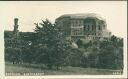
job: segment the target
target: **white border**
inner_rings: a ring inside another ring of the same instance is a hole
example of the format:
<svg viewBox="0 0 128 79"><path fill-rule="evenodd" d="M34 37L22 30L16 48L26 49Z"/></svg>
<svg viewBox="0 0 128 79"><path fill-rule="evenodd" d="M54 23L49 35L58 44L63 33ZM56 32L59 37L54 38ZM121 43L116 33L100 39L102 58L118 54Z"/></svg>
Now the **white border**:
<svg viewBox="0 0 128 79"><path fill-rule="evenodd" d="M5 63L4 62L4 27L2 27L0 26L2 28L3 28L2 30L1 28L0 31L0 46L1 44L0 49L0 54L1 52L0 57L0 78L13 79L39 79L46 78L44 79L49 78L56 78L54 79L59 78L67 78L65 79L70 78L68 79L73 78L102 78L100 79L107 78L127 78L127 34L126 37L124 39L124 66L123 75L60 75L52 76L54 75L44 76L5 76L5 64L4 66Z"/></svg>

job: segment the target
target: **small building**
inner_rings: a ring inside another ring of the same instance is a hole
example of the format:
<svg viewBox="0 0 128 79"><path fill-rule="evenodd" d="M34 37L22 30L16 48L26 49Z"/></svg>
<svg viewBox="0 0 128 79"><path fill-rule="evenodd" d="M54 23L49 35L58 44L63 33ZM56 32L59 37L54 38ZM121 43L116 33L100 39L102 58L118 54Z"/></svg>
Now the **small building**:
<svg viewBox="0 0 128 79"><path fill-rule="evenodd" d="M111 34L112 33L108 31L107 26L105 19L104 19L97 14L93 13L88 13L86 14L66 14L61 16L57 18L55 22L56 22L57 26L63 29L66 37L68 37L66 38L74 41L75 41L75 42L79 40L77 39L83 39L87 41L93 40L98 39L96 40L106 39L110 38Z"/></svg>

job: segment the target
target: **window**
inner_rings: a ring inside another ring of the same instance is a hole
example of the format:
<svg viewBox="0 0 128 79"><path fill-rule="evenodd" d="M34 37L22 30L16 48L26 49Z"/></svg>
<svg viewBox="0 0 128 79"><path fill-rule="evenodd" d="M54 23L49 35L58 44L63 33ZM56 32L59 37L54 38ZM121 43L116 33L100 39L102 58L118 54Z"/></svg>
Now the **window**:
<svg viewBox="0 0 128 79"><path fill-rule="evenodd" d="M88 32L90 29L89 28L89 24L87 27Z"/></svg>
<svg viewBox="0 0 128 79"><path fill-rule="evenodd" d="M74 27L74 20L71 21L71 26Z"/></svg>
<svg viewBox="0 0 128 79"><path fill-rule="evenodd" d="M80 22L80 26L84 25L83 24L82 19Z"/></svg>
<svg viewBox="0 0 128 79"><path fill-rule="evenodd" d="M70 34L75 35L82 35L83 33L82 28L77 29L79 28L75 29L72 29L72 33Z"/></svg>
<svg viewBox="0 0 128 79"><path fill-rule="evenodd" d="M101 29L100 26L100 24L98 28L100 30Z"/></svg>
<svg viewBox="0 0 128 79"><path fill-rule="evenodd" d="M99 28L97 29L102 30L102 28L99 24Z"/></svg>
<svg viewBox="0 0 128 79"><path fill-rule="evenodd" d="M79 21L79 26L81 26L81 23Z"/></svg>
<svg viewBox="0 0 128 79"><path fill-rule="evenodd" d="M80 26L79 25L79 23L77 19L76 21L76 27Z"/></svg>
<svg viewBox="0 0 128 79"><path fill-rule="evenodd" d="M84 27L84 30L86 30L86 24Z"/></svg>
<svg viewBox="0 0 128 79"><path fill-rule="evenodd" d="M92 32L94 30L94 26L92 24Z"/></svg>
<svg viewBox="0 0 128 79"><path fill-rule="evenodd" d="M74 22L74 27L76 27L76 23L77 24L75 19Z"/></svg>

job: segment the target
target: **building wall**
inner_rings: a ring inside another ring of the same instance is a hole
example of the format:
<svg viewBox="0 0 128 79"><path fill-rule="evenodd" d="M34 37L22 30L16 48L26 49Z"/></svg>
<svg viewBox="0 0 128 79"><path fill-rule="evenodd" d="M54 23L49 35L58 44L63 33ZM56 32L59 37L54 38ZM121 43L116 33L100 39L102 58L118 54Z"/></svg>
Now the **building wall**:
<svg viewBox="0 0 128 79"><path fill-rule="evenodd" d="M73 40L83 39L88 40L98 39L105 38L109 38L111 34L107 29L107 25L105 21L103 20L101 20L95 17L81 18L75 18L65 17L61 17L57 19L56 22L58 26L59 27L63 29L64 29L65 33L67 37L72 39Z"/></svg>
<svg viewBox="0 0 128 79"><path fill-rule="evenodd" d="M71 24L69 23L71 23L69 18L67 17L63 18L61 18L57 21L56 22L58 26L58 27L62 29L62 32L63 30L66 36L72 35L71 34L71 26L70 28Z"/></svg>

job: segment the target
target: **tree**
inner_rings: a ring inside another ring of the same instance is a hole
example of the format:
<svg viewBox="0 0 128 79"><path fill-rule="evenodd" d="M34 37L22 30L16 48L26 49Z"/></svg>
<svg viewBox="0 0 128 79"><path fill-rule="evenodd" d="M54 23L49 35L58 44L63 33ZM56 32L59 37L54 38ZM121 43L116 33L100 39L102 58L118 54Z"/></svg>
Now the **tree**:
<svg viewBox="0 0 128 79"><path fill-rule="evenodd" d="M66 58L68 50L70 47L69 42L65 39L63 31L60 27L59 29L56 24L52 24L49 20L46 19L44 22L43 19L41 23L36 23L35 34L36 39L35 40L33 45L39 47L35 50L39 50L37 51L36 52L36 57L37 55L36 59L38 62L43 63L47 65L47 67L51 69L54 66L58 67L56 68L59 69L59 67L63 65L65 61L65 56Z"/></svg>
<svg viewBox="0 0 128 79"><path fill-rule="evenodd" d="M80 49L71 49L66 59L67 60L67 64L74 67L78 67L83 66L83 60L85 63L85 59L83 55L84 55L84 51Z"/></svg>
<svg viewBox="0 0 128 79"><path fill-rule="evenodd" d="M100 46L99 61L100 63L99 64L101 68L105 68L118 69L122 69L123 67L123 40L115 36L112 36L110 40L101 42Z"/></svg>
<svg viewBox="0 0 128 79"><path fill-rule="evenodd" d="M112 68L110 69L114 68L115 62L114 63L115 59L115 54L116 56L115 52L115 48L112 44L108 43L107 42L104 48L101 48L99 56L100 63L100 67L103 68ZM108 52L108 50L109 50L109 51Z"/></svg>

